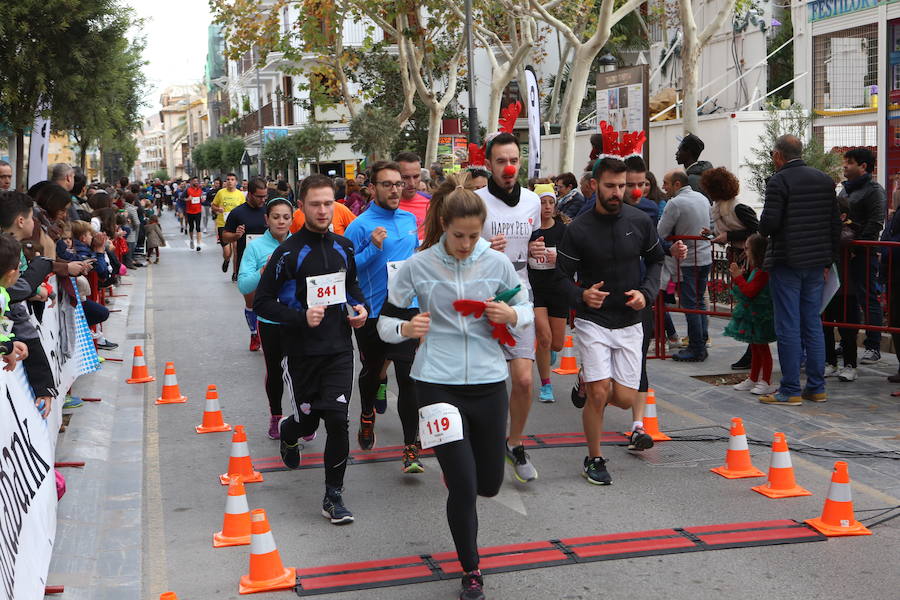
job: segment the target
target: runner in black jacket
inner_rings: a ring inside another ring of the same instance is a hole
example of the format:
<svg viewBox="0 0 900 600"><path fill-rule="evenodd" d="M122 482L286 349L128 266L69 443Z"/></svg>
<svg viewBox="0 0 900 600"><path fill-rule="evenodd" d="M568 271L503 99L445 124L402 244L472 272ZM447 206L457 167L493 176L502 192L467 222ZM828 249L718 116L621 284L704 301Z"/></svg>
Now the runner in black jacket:
<svg viewBox="0 0 900 600"><path fill-rule="evenodd" d="M657 294L664 252L652 220L642 211L625 203L623 199L626 183L626 164L617 158L603 158L596 163L593 174L598 197L594 209L579 216L569 225L558 249L557 266L563 279L564 291L576 309L576 341L582 364L582 377L587 389L587 402L582 415L589 453L585 459L583 474L591 484L608 485L611 479L600 451L604 407L609 403L621 408L633 410L634 420L629 447L640 451L652 446L652 440L642 427L643 408L638 399L643 334L641 311L653 301Z"/></svg>
<svg viewBox="0 0 900 600"><path fill-rule="evenodd" d="M321 513L335 525L353 522L353 515L344 507L341 494L349 449L348 430L348 409L352 386L353 370L351 327L361 327L367 319L364 297L358 284L352 244L345 238L329 231L334 208L334 191L332 182L327 176L313 175L303 180L300 191L301 208L305 216L305 226L275 250L264 270L256 291L254 309L262 317L281 324L282 346L285 353L282 365L286 385L293 407L293 414L283 417L279 425L281 456L286 466L296 470L300 465L299 438L310 436L317 430L320 420L324 421L327 433L325 453L326 491Z"/></svg>

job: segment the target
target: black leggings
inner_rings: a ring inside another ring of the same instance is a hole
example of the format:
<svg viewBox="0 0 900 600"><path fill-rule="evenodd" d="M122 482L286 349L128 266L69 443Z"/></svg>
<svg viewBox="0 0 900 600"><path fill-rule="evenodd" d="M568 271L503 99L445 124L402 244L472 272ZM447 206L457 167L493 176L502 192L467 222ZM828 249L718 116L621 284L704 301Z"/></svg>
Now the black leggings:
<svg viewBox="0 0 900 600"><path fill-rule="evenodd" d="M284 425L285 438L294 442L300 438L312 435L319 427L320 421L324 421L327 435L324 454L325 474L325 483L327 488L342 489L349 451L349 441L348 418L347 413L339 410L325 410L311 409L309 413L298 412L287 420Z"/></svg>
<svg viewBox="0 0 900 600"><path fill-rule="evenodd" d="M404 446L416 443L418 427L418 418L415 387L410 375L413 357L405 350L411 347L413 355L415 346L408 343L401 345L388 344L381 340L376 329L377 319L369 319L364 326L356 330L356 336L362 367L358 378L361 412L365 415L373 414L376 395L380 384L380 373L386 359L392 360L398 387L398 415L400 419L404 438Z"/></svg>
<svg viewBox="0 0 900 600"><path fill-rule="evenodd" d="M649 386L647 371L647 354L651 339L654 334L654 314L652 306L646 306L642 312L643 340L642 344L641 367L641 374L638 392L648 392Z"/></svg>
<svg viewBox="0 0 900 600"><path fill-rule="evenodd" d="M492 497L498 493L503 482L508 402L508 397L505 382L474 385L447 385L416 382L417 394L421 406L444 402L457 407L461 413L464 436L462 440L433 447L449 491L447 501L447 518L460 563L465 571L478 569L479 559L477 544L478 521L476 507L476 496Z"/></svg>
<svg viewBox="0 0 900 600"><path fill-rule="evenodd" d="M282 415L282 399L284 386L281 362L283 357L280 329L280 325L258 321L258 331L263 352L266 371L264 379L264 384L268 400L271 415Z"/></svg>

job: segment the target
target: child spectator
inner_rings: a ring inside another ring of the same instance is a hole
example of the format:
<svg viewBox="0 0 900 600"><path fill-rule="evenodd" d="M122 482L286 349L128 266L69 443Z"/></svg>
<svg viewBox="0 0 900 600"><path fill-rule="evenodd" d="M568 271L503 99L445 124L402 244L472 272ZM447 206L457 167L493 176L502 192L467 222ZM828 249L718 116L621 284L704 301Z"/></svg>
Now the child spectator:
<svg viewBox="0 0 900 600"><path fill-rule="evenodd" d="M166 247L166 241L160 228L158 217L152 216L145 228L146 232L146 239L147 259L149 263L155 255L154 263L159 264L159 247Z"/></svg>
<svg viewBox="0 0 900 600"><path fill-rule="evenodd" d="M36 257L31 262L26 261L24 253L20 253L19 264L20 277L14 284L7 287L8 310L7 315L12 324L12 333L15 339L27 345L28 355L23 362L27 377L35 395L35 403L44 418L49 414L52 400L58 393L55 387L54 376L40 341L40 335L30 319L30 312L24 301L46 302L50 296L49 286L43 282L52 271L52 261L41 257ZM11 237L20 243L31 238L35 222L33 218L33 203L27 196L18 194L8 198L0 206L0 228L5 237Z"/></svg>
<svg viewBox="0 0 900 600"><path fill-rule="evenodd" d="M13 237L6 235L0 235L0 360L6 363L4 370L13 371L18 361L26 359L28 355L28 348L22 341L13 341L12 323L6 315L9 308L9 295L6 289L13 286L19 278L19 268L21 252L21 245Z"/></svg>
<svg viewBox="0 0 900 600"><path fill-rule="evenodd" d="M856 293L857 287L853 285L853 276L861 276L849 269L848 260L850 255L848 251L850 242L857 238L860 229L858 225L849 219L849 202L847 197L838 196L838 203L842 225L840 242L841 250L841 260L838 275L841 281L841 286L832 298L823 313L823 322L861 323L861 314ZM824 377L837 377L840 381L849 382L857 380L857 340L858 328L838 328L841 339L843 368L838 369L835 342L834 327L823 325L826 363L824 373Z"/></svg>
<svg viewBox="0 0 900 600"><path fill-rule="evenodd" d="M725 335L750 344L751 356L751 372L746 380L734 386L737 391L749 391L753 394L762 396L774 393L778 387L770 385L773 364L769 344L776 340L772 301L768 285L769 275L762 269L767 243L766 239L758 234L752 234L746 241L745 247L748 275L746 279L737 263L731 262L729 268L732 276L735 305L732 318L724 330Z"/></svg>

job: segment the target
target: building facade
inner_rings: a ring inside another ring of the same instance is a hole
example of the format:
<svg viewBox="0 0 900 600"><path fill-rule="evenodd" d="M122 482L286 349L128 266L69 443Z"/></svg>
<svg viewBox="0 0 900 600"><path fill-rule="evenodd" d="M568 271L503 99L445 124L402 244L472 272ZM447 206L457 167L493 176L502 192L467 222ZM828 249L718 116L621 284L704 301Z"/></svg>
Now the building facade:
<svg viewBox="0 0 900 600"><path fill-rule="evenodd" d="M802 78L795 88L795 96L803 105L812 107L815 117L813 128L816 136L823 141L825 148L839 152L848 147L865 146L872 148L877 154L877 178L885 187L889 196L898 189L897 179L900 174L900 0L794 0L792 11L796 39L794 60L795 76Z"/></svg>

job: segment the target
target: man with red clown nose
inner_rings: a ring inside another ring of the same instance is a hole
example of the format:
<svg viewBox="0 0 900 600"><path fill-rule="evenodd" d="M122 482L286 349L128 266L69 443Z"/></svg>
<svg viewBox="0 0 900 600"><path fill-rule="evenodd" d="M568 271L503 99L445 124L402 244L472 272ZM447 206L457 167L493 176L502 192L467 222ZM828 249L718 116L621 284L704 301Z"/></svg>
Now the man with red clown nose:
<svg viewBox="0 0 900 600"><path fill-rule="evenodd" d="M520 150L517 138L510 133L502 132L487 141L485 149L486 165L491 174L487 187L475 191L486 203L487 215L481 236L491 243L491 248L506 254L516 269L524 289L530 290L527 268L528 256L541 260L545 254L544 240L530 241L531 235L541 224L541 206L539 197L533 192L520 186L517 179L520 162ZM509 401L510 423L507 444L507 461L512 464L517 481L525 483L536 480L538 473L521 443L532 401L533 383L533 365L535 358L535 330L533 324L522 330L514 333L515 346L502 346L508 363L511 382Z"/></svg>

